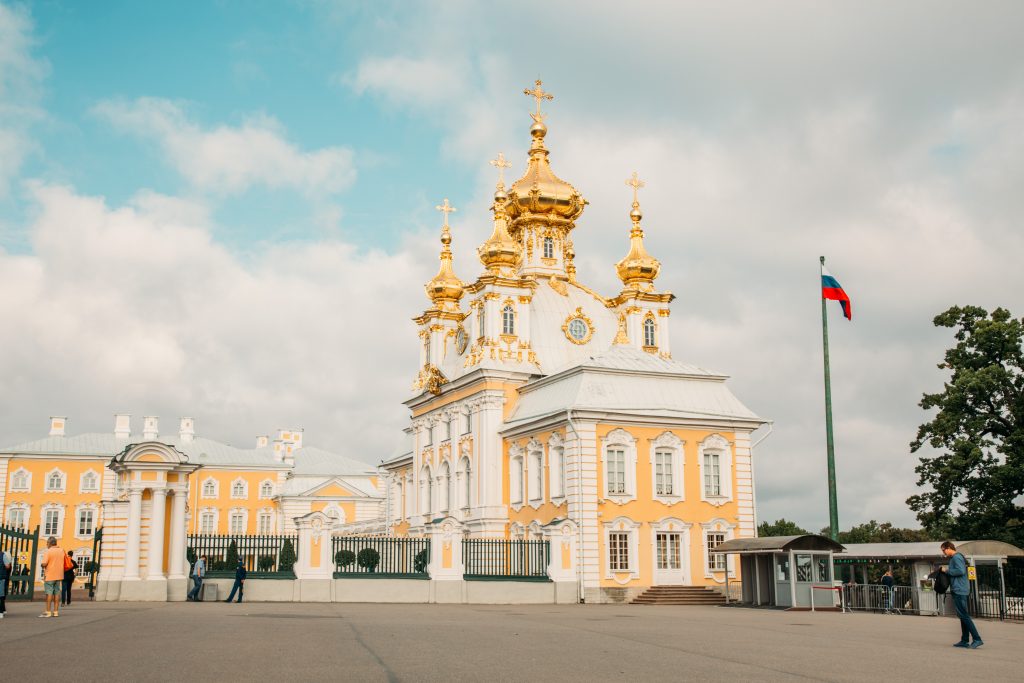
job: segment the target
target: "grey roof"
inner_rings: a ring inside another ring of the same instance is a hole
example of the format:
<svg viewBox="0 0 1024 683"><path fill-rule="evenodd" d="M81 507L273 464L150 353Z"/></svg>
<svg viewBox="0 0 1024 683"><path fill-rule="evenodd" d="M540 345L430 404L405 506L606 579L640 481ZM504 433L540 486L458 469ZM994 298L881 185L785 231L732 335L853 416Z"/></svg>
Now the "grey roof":
<svg viewBox="0 0 1024 683"><path fill-rule="evenodd" d="M930 541L926 542L896 543L873 543L845 544L845 550L836 556L845 559L909 559L940 559L944 557L940 549L941 541ZM978 541L953 541L958 551L969 557L973 556L1024 557L1024 550L1008 543L988 540Z"/></svg>
<svg viewBox="0 0 1024 683"><path fill-rule="evenodd" d="M803 535L749 538L733 539L718 545L712 552L721 553L754 554L762 553L787 552L791 550L818 551L826 551L831 550L837 553L843 549L842 545L824 536L812 534Z"/></svg>
<svg viewBox="0 0 1024 683"><path fill-rule="evenodd" d="M338 475L373 474L377 471L375 466L368 463L313 447L304 447L295 452L295 465L294 472L296 476L325 475L325 476Z"/></svg>

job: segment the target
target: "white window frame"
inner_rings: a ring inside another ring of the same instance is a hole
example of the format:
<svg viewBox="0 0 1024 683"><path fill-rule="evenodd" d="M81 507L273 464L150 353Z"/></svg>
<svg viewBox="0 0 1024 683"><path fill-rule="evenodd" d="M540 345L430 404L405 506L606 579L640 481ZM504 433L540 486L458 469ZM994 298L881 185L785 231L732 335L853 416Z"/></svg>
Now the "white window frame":
<svg viewBox="0 0 1024 683"><path fill-rule="evenodd" d="M548 448L549 464L548 468L549 482L549 494L552 502L558 503L566 498L566 465L564 441L560 433L556 432L548 438Z"/></svg>
<svg viewBox="0 0 1024 683"><path fill-rule="evenodd" d="M717 518L701 524L702 530L701 542L703 549L703 565L705 578L724 584L726 579L726 569L712 571L710 565L710 554L708 546L708 533L718 533L724 535L724 542L734 538L734 531L737 525L721 518ZM727 556L726 565L730 579L736 578L734 556Z"/></svg>
<svg viewBox="0 0 1024 683"><path fill-rule="evenodd" d="M486 303L482 300L477 307L478 340L486 337L486 314L485 309Z"/></svg>
<svg viewBox="0 0 1024 683"><path fill-rule="evenodd" d="M516 321L516 314L515 305L510 302L506 302L503 306L501 311L502 331L502 335L513 336L515 335Z"/></svg>
<svg viewBox="0 0 1024 683"><path fill-rule="evenodd" d="M408 519L415 514L415 505L413 476L410 471L404 478L402 483L403 501L403 512L402 519Z"/></svg>
<svg viewBox="0 0 1024 683"><path fill-rule="evenodd" d="M23 467L20 467L12 473L10 477L9 491L14 492L27 492L31 491L32 483L32 473L27 469ZM18 485L18 480L24 478L24 482L22 485Z"/></svg>
<svg viewBox="0 0 1024 683"><path fill-rule="evenodd" d="M432 471L429 465L424 465L421 471L421 475L420 484L421 488L420 509L420 513L429 518L433 515L433 478Z"/></svg>
<svg viewBox="0 0 1024 683"><path fill-rule="evenodd" d="M102 480L100 475L95 469L89 469L81 473L80 477L79 488L80 493L99 493ZM87 475L92 475L95 481L95 487L86 487L86 479Z"/></svg>
<svg viewBox="0 0 1024 683"><path fill-rule="evenodd" d="M511 507L517 511L521 509L525 502L526 495L525 450L516 443L509 449L509 502Z"/></svg>
<svg viewBox="0 0 1024 683"><path fill-rule="evenodd" d="M336 503L332 502L323 509L324 514L335 519L337 524L345 524L347 520L347 516L345 510Z"/></svg>
<svg viewBox="0 0 1024 683"><path fill-rule="evenodd" d="M651 563L652 571L657 572L657 533L680 533L681 559L684 585L690 585L692 581L692 565L690 535L690 530L693 524L685 522L677 517L665 517L657 521L650 523L651 533L650 537L651 551Z"/></svg>
<svg viewBox="0 0 1024 683"><path fill-rule="evenodd" d="M214 507L208 506L200 510L198 522L198 533L202 535L214 535L218 533L219 527L219 510ZM206 518L211 520L210 529L206 531L205 524Z"/></svg>
<svg viewBox="0 0 1024 683"><path fill-rule="evenodd" d="M67 474L58 468L55 468L46 473L44 481L44 492L49 493L65 493L67 485ZM58 487L52 486L51 481L54 476L58 476L60 482Z"/></svg>
<svg viewBox="0 0 1024 683"><path fill-rule="evenodd" d="M637 439L625 429L617 428L601 439L602 445L602 469L603 473L602 492L604 498L620 505L636 499ZM622 493L610 493L608 487L609 477L608 464L609 460L608 453L609 449L618 449L623 451L625 472L624 482L626 491Z"/></svg>
<svg viewBox="0 0 1024 683"><path fill-rule="evenodd" d="M89 503L76 506L75 515L74 536L78 539L91 539L95 533L97 527L98 515L98 507L94 504ZM81 532L81 523L84 511L91 513L91 525L88 532Z"/></svg>
<svg viewBox="0 0 1024 683"><path fill-rule="evenodd" d="M657 348L658 335L657 322L652 314L648 314L644 319L642 323L642 328L643 346L646 348Z"/></svg>
<svg viewBox="0 0 1024 683"><path fill-rule="evenodd" d="M64 520L65 510L63 505L49 503L42 506L40 513L40 536L44 538L53 537L59 539L63 536L65 518ZM56 528L55 532L51 533L47 524L47 518L50 512L57 512L57 517Z"/></svg>
<svg viewBox="0 0 1024 683"><path fill-rule="evenodd" d="M32 507L28 504L23 502L11 503L7 508L5 519L8 526L18 528L22 530L27 530ZM13 518L13 512L20 512L22 518L20 523L16 524Z"/></svg>
<svg viewBox="0 0 1024 683"><path fill-rule="evenodd" d="M213 477L208 477L202 481L201 497L204 499L215 499L219 498L219 483L217 479ZM213 484L213 491L212 495L206 492L208 484Z"/></svg>
<svg viewBox="0 0 1024 683"><path fill-rule="evenodd" d="M248 533L248 510L244 508L233 508L229 511L228 530L228 534L240 534L244 535ZM241 519L241 529L237 531L235 529L235 519Z"/></svg>
<svg viewBox="0 0 1024 683"><path fill-rule="evenodd" d="M685 459L684 450L685 442L672 432L667 430L655 438L650 440L649 454L651 475L651 491L654 499L666 505L671 505L685 500L685 478L684 473ZM657 484L657 455L659 451L663 452L668 451L670 455L670 461L672 472L672 494L659 494Z"/></svg>
<svg viewBox="0 0 1024 683"><path fill-rule="evenodd" d="M444 460L439 468L439 473L437 478L438 492L438 511L447 513L451 506L451 467L448 460Z"/></svg>
<svg viewBox="0 0 1024 683"><path fill-rule="evenodd" d="M469 509L472 505L472 479L471 475L472 469L470 460L468 456L464 455L459 459L459 467L457 471L457 489L459 493L459 507L462 509Z"/></svg>
<svg viewBox="0 0 1024 683"><path fill-rule="evenodd" d="M234 500L248 500L248 483L243 477L238 477L232 481L230 489L230 497ZM236 489L241 484L241 493L237 493Z"/></svg>
<svg viewBox="0 0 1024 683"><path fill-rule="evenodd" d="M544 501L545 488L544 483L544 449L542 444L534 438L527 445L526 467L525 480L528 503L536 510Z"/></svg>
<svg viewBox="0 0 1024 683"><path fill-rule="evenodd" d="M733 500L732 487L733 458L731 445L725 438L718 434L712 434L705 438L698 446L698 457L700 481L701 500L717 507ZM720 491L718 496L709 495L705 483L705 453L719 455L719 471Z"/></svg>
<svg viewBox="0 0 1024 683"><path fill-rule="evenodd" d="M275 516L274 511L270 508L263 508L257 512L257 534L266 535L274 533L274 520ZM264 525L264 521L268 522Z"/></svg>
<svg viewBox="0 0 1024 683"><path fill-rule="evenodd" d="M265 479L260 482L258 492L259 490L258 498L264 500L273 499L275 487L274 485L274 481L270 479ZM269 486L269 493L265 493L265 489Z"/></svg>
<svg viewBox="0 0 1024 683"><path fill-rule="evenodd" d="M623 515L609 522L604 523L604 558L602 563L604 568L604 575L606 579L611 579L621 584L625 584L632 580L639 578L639 555L638 551L639 531L641 524ZM612 571L611 564L611 533L626 533L628 540L628 549L629 569Z"/></svg>
<svg viewBox="0 0 1024 683"><path fill-rule="evenodd" d="M542 258L554 259L554 239L551 237L544 237L542 241Z"/></svg>
<svg viewBox="0 0 1024 683"><path fill-rule="evenodd" d="M75 572L76 578L85 578L89 576L89 572L85 568L88 563L92 561L92 552L91 548L83 548L85 547L74 550L73 560L78 563L78 567Z"/></svg>
<svg viewBox="0 0 1024 683"><path fill-rule="evenodd" d="M463 420L462 433L463 435L467 435L471 434L472 430L472 415L471 411L467 410L463 412L464 422Z"/></svg>

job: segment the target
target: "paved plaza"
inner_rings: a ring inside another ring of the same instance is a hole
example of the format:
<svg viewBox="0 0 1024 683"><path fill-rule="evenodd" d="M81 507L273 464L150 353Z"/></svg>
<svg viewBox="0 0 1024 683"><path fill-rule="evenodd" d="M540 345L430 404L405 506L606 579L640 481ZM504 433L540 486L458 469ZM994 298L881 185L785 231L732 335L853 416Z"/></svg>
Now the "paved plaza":
<svg viewBox="0 0 1024 683"><path fill-rule="evenodd" d="M957 622L947 618L774 611L708 607L595 606L477 606L274 603L76 603L55 619L38 619L41 604L14 603L0 626L0 667L6 680L208 681L213 679L402 681L607 680L1005 680L1018 679L1024 666L1024 624L980 622L986 646L974 652L950 647L960 634Z"/></svg>

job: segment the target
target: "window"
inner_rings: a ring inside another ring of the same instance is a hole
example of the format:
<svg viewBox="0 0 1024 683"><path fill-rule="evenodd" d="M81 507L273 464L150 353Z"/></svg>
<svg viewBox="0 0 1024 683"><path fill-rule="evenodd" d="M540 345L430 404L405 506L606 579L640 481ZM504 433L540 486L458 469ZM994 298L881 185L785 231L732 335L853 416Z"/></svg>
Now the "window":
<svg viewBox="0 0 1024 683"><path fill-rule="evenodd" d="M543 453L541 450L531 451L529 458L529 499L532 501L539 501L543 499Z"/></svg>
<svg viewBox="0 0 1024 683"><path fill-rule="evenodd" d="M98 492L98 486L99 478L95 471L90 470L82 474L80 485L81 492Z"/></svg>
<svg viewBox="0 0 1024 683"><path fill-rule="evenodd" d="M478 313L477 317L478 321L478 337L482 338L485 337L486 326L485 305L482 301L478 308Z"/></svg>
<svg viewBox="0 0 1024 683"><path fill-rule="evenodd" d="M644 320L643 324L644 346L649 347L656 347L656 325L654 319L649 317Z"/></svg>
<svg viewBox="0 0 1024 683"><path fill-rule="evenodd" d="M796 554L796 580L799 582L812 582L812 556L808 554Z"/></svg>
<svg viewBox="0 0 1024 683"><path fill-rule="evenodd" d="M267 534L272 533L273 523L272 512L261 512L258 517L258 533L263 534Z"/></svg>
<svg viewBox="0 0 1024 683"><path fill-rule="evenodd" d="M624 450L617 448L607 450L607 473L608 477L607 486L608 495L626 494L625 458L625 454Z"/></svg>
<svg viewBox="0 0 1024 683"><path fill-rule="evenodd" d="M13 507L8 510L7 520L8 525L16 529L24 529L26 526L27 517L28 510L23 507Z"/></svg>
<svg viewBox="0 0 1024 683"><path fill-rule="evenodd" d="M230 516L230 533L235 534L241 534L245 533L245 514L240 511L233 511Z"/></svg>
<svg viewBox="0 0 1024 683"><path fill-rule="evenodd" d="M76 570L76 577L84 578L89 576L86 566L92 561L91 551L85 550L75 551L73 559L79 564Z"/></svg>
<svg viewBox="0 0 1024 683"><path fill-rule="evenodd" d="M90 536L94 533L94 520L95 510L88 508L83 508L78 511L77 531L76 535L81 537Z"/></svg>
<svg viewBox="0 0 1024 683"><path fill-rule="evenodd" d="M716 453L704 453L704 488L705 496L716 497L721 495L720 460L720 455Z"/></svg>
<svg viewBox="0 0 1024 683"><path fill-rule="evenodd" d="M629 538L630 534L626 532L610 532L608 536L609 548L609 567L611 571L630 571L630 557Z"/></svg>
<svg viewBox="0 0 1024 683"><path fill-rule="evenodd" d="M217 485L215 480L211 479L206 479L203 484L202 495L205 498L217 498Z"/></svg>
<svg viewBox="0 0 1024 683"><path fill-rule="evenodd" d="M550 465L549 469L551 480L551 498L565 497L566 493L566 472L564 450L563 446L549 445L550 461Z"/></svg>
<svg viewBox="0 0 1024 683"><path fill-rule="evenodd" d="M463 427L462 434L470 434L472 430L472 417L471 413L467 412L463 414Z"/></svg>
<svg viewBox="0 0 1024 683"><path fill-rule="evenodd" d="M431 364L431 337L429 331L424 337L425 364Z"/></svg>
<svg viewBox="0 0 1024 683"><path fill-rule="evenodd" d="M460 463L459 477L461 477L461 507L465 508L469 508L471 504L471 491L472 491L469 460L463 457Z"/></svg>
<svg viewBox="0 0 1024 683"><path fill-rule="evenodd" d="M450 418L446 417L443 422L444 428L445 440L451 440L451 423Z"/></svg>
<svg viewBox="0 0 1024 683"><path fill-rule="evenodd" d="M545 237L543 240L543 258L547 258L550 259L554 258L554 245L552 237Z"/></svg>
<svg viewBox="0 0 1024 683"><path fill-rule="evenodd" d="M11 482L11 491L29 491L31 484L31 477L28 471L20 469L12 475Z"/></svg>
<svg viewBox="0 0 1024 683"><path fill-rule="evenodd" d="M200 520L200 533L205 534L214 534L216 527L215 513L211 510L204 510L201 515Z"/></svg>
<svg viewBox="0 0 1024 683"><path fill-rule="evenodd" d="M523 460L522 456L518 456L510 458L510 502L513 504L521 504L523 500Z"/></svg>
<svg viewBox="0 0 1024 683"><path fill-rule="evenodd" d="M51 536L60 536L60 510L56 509L47 509L44 514L44 524L43 535L48 537Z"/></svg>
<svg viewBox="0 0 1024 683"><path fill-rule="evenodd" d="M790 578L790 568L789 555L775 555L776 571L776 580L779 582L789 582Z"/></svg>
<svg viewBox="0 0 1024 683"><path fill-rule="evenodd" d="M515 314L513 306L510 304L506 304L502 310L502 333L505 335L515 335Z"/></svg>
<svg viewBox="0 0 1024 683"><path fill-rule="evenodd" d="M828 559L826 556L816 556L815 564L816 576L816 581L826 583L831 581L830 569Z"/></svg>
<svg viewBox="0 0 1024 683"><path fill-rule="evenodd" d="M658 450L655 454L655 475L656 495L669 496L674 495L673 467L672 468L673 452L666 450Z"/></svg>
<svg viewBox="0 0 1024 683"><path fill-rule="evenodd" d="M440 505L439 509L444 512L448 512L449 506L450 482L450 468L448 463L444 462L441 467L441 473L439 479L439 501Z"/></svg>
<svg viewBox="0 0 1024 683"><path fill-rule="evenodd" d="M243 499L247 498L247 483L243 480L239 479L232 482L231 497L235 499Z"/></svg>
<svg viewBox="0 0 1024 683"><path fill-rule="evenodd" d="M433 445L433 425L428 422L425 425L425 445Z"/></svg>
<svg viewBox="0 0 1024 683"><path fill-rule="evenodd" d="M47 475L45 491L49 492L64 492L64 474L61 472L56 470L51 472Z"/></svg>
<svg viewBox="0 0 1024 683"><path fill-rule="evenodd" d="M274 487L272 482L268 480L261 483L259 497L265 499L273 498L273 491Z"/></svg>
<svg viewBox="0 0 1024 683"><path fill-rule="evenodd" d="M421 514L429 515L433 509L432 473L426 465L421 471L420 482L420 510Z"/></svg>
<svg viewBox="0 0 1024 683"><path fill-rule="evenodd" d="M708 569L711 571L724 571L726 568L726 556L721 554L712 554L711 551L721 544L725 542L725 534L720 532L708 532L706 536L707 540L707 545Z"/></svg>

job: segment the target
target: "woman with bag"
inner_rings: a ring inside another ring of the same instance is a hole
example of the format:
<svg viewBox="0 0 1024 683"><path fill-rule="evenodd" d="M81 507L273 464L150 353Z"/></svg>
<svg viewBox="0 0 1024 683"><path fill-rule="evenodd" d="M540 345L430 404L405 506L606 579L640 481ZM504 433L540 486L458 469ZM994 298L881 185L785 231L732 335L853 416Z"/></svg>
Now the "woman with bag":
<svg viewBox="0 0 1024 683"><path fill-rule="evenodd" d="M79 565L73 558L73 551L68 551L64 561L64 575L62 587L62 599L61 603L66 606L71 604L71 592Z"/></svg>

